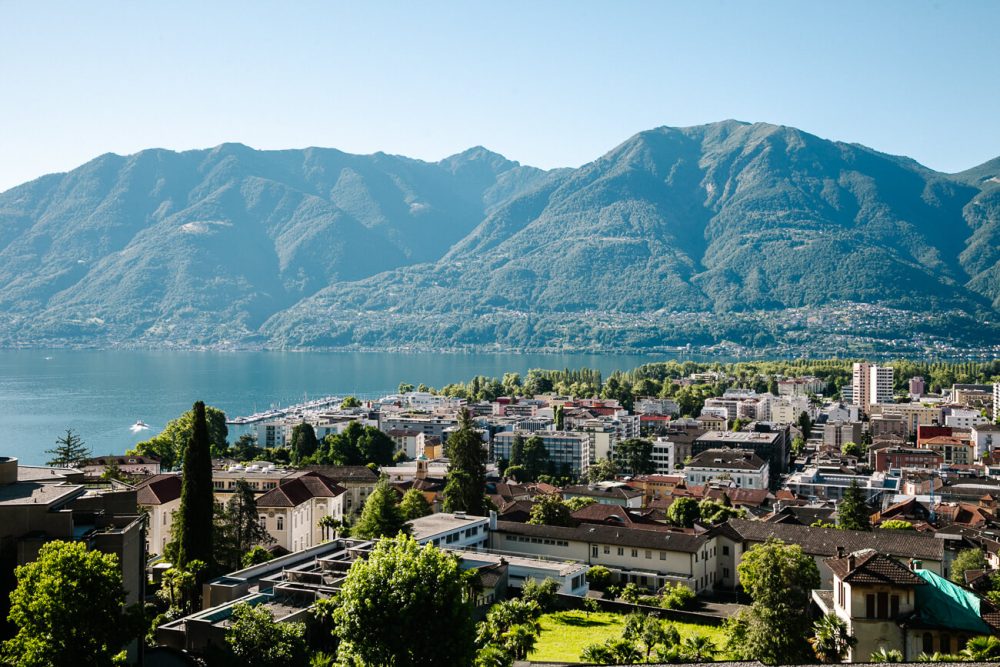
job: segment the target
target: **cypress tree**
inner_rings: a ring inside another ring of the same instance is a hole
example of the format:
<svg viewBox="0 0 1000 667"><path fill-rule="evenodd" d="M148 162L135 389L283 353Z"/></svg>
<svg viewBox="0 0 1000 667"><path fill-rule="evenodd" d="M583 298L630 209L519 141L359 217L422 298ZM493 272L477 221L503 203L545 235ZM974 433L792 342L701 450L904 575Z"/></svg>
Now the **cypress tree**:
<svg viewBox="0 0 1000 667"><path fill-rule="evenodd" d="M870 512L865 501L865 497L856 481L852 481L837 509L838 523L841 528L852 530L871 530Z"/></svg>
<svg viewBox="0 0 1000 667"><path fill-rule="evenodd" d="M194 560L200 560L207 564L213 563L213 534L214 500L211 463L210 442L206 418L205 405L201 400L193 405L194 416L192 432L185 449L182 480L181 500L178 516L178 523L175 527L174 538L177 544L175 565L182 568Z"/></svg>
<svg viewBox="0 0 1000 667"><path fill-rule="evenodd" d="M468 410L463 409L460 415L458 430L449 436L447 443L447 450L450 461L448 472L448 479L445 490L445 512L464 511L477 516L484 516L486 512L485 494L486 472L486 451L479 433L475 428L472 418Z"/></svg>

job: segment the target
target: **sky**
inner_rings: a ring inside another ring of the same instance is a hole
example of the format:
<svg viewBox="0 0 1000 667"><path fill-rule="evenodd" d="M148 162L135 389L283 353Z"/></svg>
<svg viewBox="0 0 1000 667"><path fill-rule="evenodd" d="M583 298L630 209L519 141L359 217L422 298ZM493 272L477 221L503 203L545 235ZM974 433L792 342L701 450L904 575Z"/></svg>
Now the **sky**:
<svg viewBox="0 0 1000 667"><path fill-rule="evenodd" d="M967 0L953 2L895 1L766 2L713 0L637 2L619 1L369 2L31 2L0 0L0 191L50 172L69 170L105 152L127 154L151 147L185 150L236 141L262 149L326 146L357 153L388 152L434 161L479 144L522 163L545 168L580 165L593 160L637 132L663 125L688 126L731 118L790 125L829 139L860 143L882 151L909 156L936 170L958 172L1000 155L1000 2Z"/></svg>

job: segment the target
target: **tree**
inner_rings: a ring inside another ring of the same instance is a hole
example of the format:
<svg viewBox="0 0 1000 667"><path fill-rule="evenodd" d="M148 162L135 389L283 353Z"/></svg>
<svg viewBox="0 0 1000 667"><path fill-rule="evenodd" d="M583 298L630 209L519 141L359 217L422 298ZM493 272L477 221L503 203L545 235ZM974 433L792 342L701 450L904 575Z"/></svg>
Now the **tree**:
<svg viewBox="0 0 1000 667"><path fill-rule="evenodd" d="M167 423L163 431L148 440L140 442L128 453L133 454L159 456L162 468L171 469L181 466L187 445L192 433L195 416L193 408ZM228 450L226 416L224 412L208 405L205 412L211 456L218 457L224 456Z"/></svg>
<svg viewBox="0 0 1000 667"><path fill-rule="evenodd" d="M632 475L642 475L652 473L655 469L652 457L653 445L651 441L644 439L631 438L623 441L615 447L615 461L622 470Z"/></svg>
<svg viewBox="0 0 1000 667"><path fill-rule="evenodd" d="M553 409L554 421L554 426L556 431L562 431L565 427L565 411L563 405L558 405Z"/></svg>
<svg viewBox="0 0 1000 667"><path fill-rule="evenodd" d="M376 484L375 488L366 500L359 519L352 529L353 536L369 539L376 539L382 537L393 537L401 532L410 533L405 518L397 503L397 494L389 485L387 479L383 477Z"/></svg>
<svg viewBox="0 0 1000 667"><path fill-rule="evenodd" d="M693 604L696 599L696 595L692 589L680 583L672 585L668 582L664 587L660 596L660 606L666 609L683 609Z"/></svg>
<svg viewBox="0 0 1000 667"><path fill-rule="evenodd" d="M808 413L804 411L800 413L797 423L804 439L808 439L810 435L813 423Z"/></svg>
<svg viewBox="0 0 1000 667"><path fill-rule="evenodd" d="M605 458L598 461L594 464L588 467L587 472L588 482L593 483L614 479L616 472L616 466L614 461L609 458Z"/></svg>
<svg viewBox="0 0 1000 667"><path fill-rule="evenodd" d="M691 498L682 497L674 500L667 509L666 514L666 519L674 525L687 528L691 528L700 516L700 509L697 501Z"/></svg>
<svg viewBox="0 0 1000 667"><path fill-rule="evenodd" d="M395 443L390 436L375 427L367 426L363 429L357 445L363 461L365 465L374 464L379 467L389 465L393 462L393 457L395 450Z"/></svg>
<svg viewBox="0 0 1000 667"><path fill-rule="evenodd" d="M952 563L950 578L952 582L965 586L965 570L985 569L989 569L984 550L977 548L969 548L959 552Z"/></svg>
<svg viewBox="0 0 1000 667"><path fill-rule="evenodd" d="M209 564L213 563L214 503L210 446L205 404L199 400L192 406L194 415L191 432L183 458L183 468L180 506L173 529L173 540L177 543L174 551L176 558L174 564L183 568L189 561L200 560Z"/></svg>
<svg viewBox="0 0 1000 667"><path fill-rule="evenodd" d="M597 503L596 499L592 497L580 496L576 496L562 501L571 512L574 512L583 508Z"/></svg>
<svg viewBox="0 0 1000 667"><path fill-rule="evenodd" d="M637 612L627 615L622 633L622 639L631 642L643 656L642 662L650 662L650 657L657 646L669 647L677 643L679 636L676 628L672 625L665 626L661 620L652 614L644 615Z"/></svg>
<svg viewBox="0 0 1000 667"><path fill-rule="evenodd" d="M557 595L560 585L558 581L552 578L547 577L541 583L532 578L528 578L522 586L521 599L527 601L533 601L537 603L542 613L546 613L552 610L555 604Z"/></svg>
<svg viewBox="0 0 1000 667"><path fill-rule="evenodd" d="M609 569L600 565L594 565L589 568L586 577L590 587L596 590L604 590L610 582L611 578L611 573Z"/></svg>
<svg viewBox="0 0 1000 667"><path fill-rule="evenodd" d="M527 523L534 525L571 526L575 523L568 508L556 494L544 494L531 506L530 517Z"/></svg>
<svg viewBox="0 0 1000 667"><path fill-rule="evenodd" d="M547 470L548 454L541 437L534 435L525 442L523 455L524 459L522 464L525 469L526 476L528 481L536 481L540 475L544 474Z"/></svg>
<svg viewBox="0 0 1000 667"><path fill-rule="evenodd" d="M418 489L411 488L404 494L399 506L404 519L408 521L428 515L432 513L432 509L425 497Z"/></svg>
<svg viewBox="0 0 1000 667"><path fill-rule="evenodd" d="M910 531L915 530L913 525L910 521L894 519L882 522L878 527L884 530L908 530Z"/></svg>
<svg viewBox="0 0 1000 667"><path fill-rule="evenodd" d="M244 555L256 546L273 544L275 540L260 522L254 491L246 480L238 480L232 496L225 504L216 504L215 548L216 552L215 561L226 570L238 569L242 564Z"/></svg>
<svg viewBox="0 0 1000 667"><path fill-rule="evenodd" d="M293 427L290 440L291 462L296 464L310 457L317 451L319 444L313 426L304 421Z"/></svg>
<svg viewBox="0 0 1000 667"><path fill-rule="evenodd" d="M514 481L519 483L527 481L527 473L524 467L519 465L513 465L507 467L504 471L504 478L513 479Z"/></svg>
<svg viewBox="0 0 1000 667"><path fill-rule="evenodd" d="M449 512L464 511L471 515L483 517L486 513L485 485L486 481L486 449L468 410L463 409L459 416L458 429L448 437L446 445L449 459L448 478L445 489L444 509Z"/></svg>
<svg viewBox="0 0 1000 667"><path fill-rule="evenodd" d="M738 518L746 513L742 510L733 508L730 501L729 506L723 502L719 502L708 499L704 499L698 505L700 519L702 523L714 525L723 523L732 518ZM723 494L724 501L728 501L728 495Z"/></svg>
<svg viewBox="0 0 1000 667"><path fill-rule="evenodd" d="M519 432L515 434L511 444L510 457L508 464L511 467L522 467L523 459L524 438Z"/></svg>
<svg viewBox="0 0 1000 667"><path fill-rule="evenodd" d="M730 644L742 658L759 660L767 664L801 663L807 660L811 653L807 638L811 629L810 619L801 611L808 608L812 590L820 585L819 571L814 560L803 552L799 545L786 545L779 540L771 539L747 551L737 569L742 586L751 596L753 603L749 609L740 613L738 618L729 628L740 636L737 642L731 634Z"/></svg>
<svg viewBox="0 0 1000 667"><path fill-rule="evenodd" d="M250 432L241 434L230 450L230 456L239 461L250 461L259 459L264 453L263 448L259 447L255 433Z"/></svg>
<svg viewBox="0 0 1000 667"><path fill-rule="evenodd" d="M246 602L235 604L232 610L231 624L226 634L226 641L239 663L248 667L281 667L305 664L307 660L308 650L305 638L305 624L296 622L276 622L271 612L265 607L252 606Z"/></svg>
<svg viewBox="0 0 1000 667"><path fill-rule="evenodd" d="M99 667L119 662L124 645L139 632L134 613L124 613L125 594L118 555L86 550L85 543L54 541L41 546L37 560L15 568L16 587L11 594L9 620L17 629L16 635L3 643L3 656L7 663L27 667L55 665L75 665Z"/></svg>
<svg viewBox="0 0 1000 667"><path fill-rule="evenodd" d="M692 662L711 662L717 650L715 644L706 636L698 634L694 634L685 638L680 647L682 656L686 659Z"/></svg>
<svg viewBox="0 0 1000 667"><path fill-rule="evenodd" d="M798 456L804 450L805 444L805 440L800 436L794 436L792 443L791 448L793 455Z"/></svg>
<svg viewBox="0 0 1000 667"><path fill-rule="evenodd" d="M585 646L580 657L582 661L594 664L613 665L635 664L641 656L637 648L629 641L622 638L610 638L601 643L596 643Z"/></svg>
<svg viewBox="0 0 1000 667"><path fill-rule="evenodd" d="M397 393L401 394L405 394L413 392L415 388L413 384L406 383L402 381L398 386Z"/></svg>
<svg viewBox="0 0 1000 667"><path fill-rule="evenodd" d="M847 456L862 457L864 453L864 448L860 444L853 442L847 442L842 445L841 452Z"/></svg>
<svg viewBox="0 0 1000 667"><path fill-rule="evenodd" d="M809 641L817 658L824 663L838 663L842 661L849 649L857 644L857 639L851 635L846 624L840 617L833 613L828 613L817 620L814 626L814 634Z"/></svg>
<svg viewBox="0 0 1000 667"><path fill-rule="evenodd" d="M856 480L852 480L837 509L838 521L838 526L843 529L852 530L871 530L870 513L863 493L858 485Z"/></svg>
<svg viewBox="0 0 1000 667"><path fill-rule="evenodd" d="M89 457L91 453L90 449L86 447L84 441L71 429L67 429L65 435L57 438L55 447L44 452L53 456L46 465L53 466L64 466L73 467Z"/></svg>
<svg viewBox="0 0 1000 667"><path fill-rule="evenodd" d="M491 647L501 651L509 657L511 661L525 658L530 651L541 631L538 619L542 611L537 601L521 598L502 601L491 608L483 622L477 626L477 643L481 648L481 654Z"/></svg>
<svg viewBox="0 0 1000 667"><path fill-rule="evenodd" d="M431 545L420 546L410 537L401 535L394 538L380 540L367 559L356 561L349 570L340 592L340 605L335 611L336 632L341 640L340 651L342 659L366 664L405 667L419 665L466 666L472 663L474 654L473 604L469 594L469 574L463 573L457 558Z"/></svg>
<svg viewBox="0 0 1000 667"><path fill-rule="evenodd" d="M965 647L961 650L960 655L968 661L981 662L995 662L1000 661L1000 637L994 636L977 636L969 639Z"/></svg>
<svg viewBox="0 0 1000 667"><path fill-rule="evenodd" d="M354 396L346 396L343 400L340 406L342 410L358 408L362 407L362 404L360 400Z"/></svg>
<svg viewBox="0 0 1000 667"><path fill-rule="evenodd" d="M261 545L257 545L250 548L247 552L243 554L241 561L241 567L246 568L272 560L274 557L273 553Z"/></svg>

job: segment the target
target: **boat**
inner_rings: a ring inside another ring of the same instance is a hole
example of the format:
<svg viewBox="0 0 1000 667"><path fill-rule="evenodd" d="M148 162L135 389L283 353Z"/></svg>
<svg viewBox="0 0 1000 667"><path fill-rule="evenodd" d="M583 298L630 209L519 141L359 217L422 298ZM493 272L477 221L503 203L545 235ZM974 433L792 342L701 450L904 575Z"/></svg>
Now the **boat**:
<svg viewBox="0 0 1000 667"><path fill-rule="evenodd" d="M135 422L130 428L132 432L137 432L150 429L149 425L147 425L144 421L140 419Z"/></svg>

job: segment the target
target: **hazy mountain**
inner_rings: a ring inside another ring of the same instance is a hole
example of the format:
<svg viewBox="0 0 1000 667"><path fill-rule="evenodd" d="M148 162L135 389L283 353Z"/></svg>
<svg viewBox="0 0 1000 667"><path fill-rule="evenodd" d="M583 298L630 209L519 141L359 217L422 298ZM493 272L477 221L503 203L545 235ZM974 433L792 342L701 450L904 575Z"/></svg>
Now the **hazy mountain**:
<svg viewBox="0 0 1000 667"><path fill-rule="evenodd" d="M827 141L793 128L729 121L690 128L661 128L641 133L584 167L543 172L477 147L434 164L389 155L355 156L328 149L258 152L238 144L182 153L154 150L127 157L106 155L67 174L47 176L0 195L0 333L8 343L47 340L106 343L176 344L259 343L277 346L372 346L647 347L732 340L745 344L805 343L829 330L856 328L857 317L836 310L873 303L894 313L851 333L856 337L942 339L979 345L997 342L996 318L1000 294L1000 158L952 176L857 145Z"/></svg>

